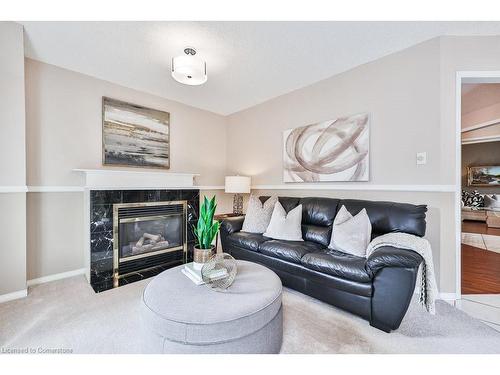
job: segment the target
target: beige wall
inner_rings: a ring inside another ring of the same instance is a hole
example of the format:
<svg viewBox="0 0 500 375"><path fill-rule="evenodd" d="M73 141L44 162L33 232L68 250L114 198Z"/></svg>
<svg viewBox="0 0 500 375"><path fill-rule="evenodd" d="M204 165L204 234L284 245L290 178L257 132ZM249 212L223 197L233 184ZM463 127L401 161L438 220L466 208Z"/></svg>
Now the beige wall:
<svg viewBox="0 0 500 375"><path fill-rule="evenodd" d="M83 193L28 193L27 208L29 214L27 220L27 231L28 235L27 242L27 276L28 280L59 273L83 268L83 223L84 219L83 206Z"/></svg>
<svg viewBox="0 0 500 375"><path fill-rule="evenodd" d="M2 245L0 248L0 296L6 294L26 289L26 193L0 193L0 205L1 209L0 222Z"/></svg>
<svg viewBox="0 0 500 375"><path fill-rule="evenodd" d="M0 160L0 186L26 186L25 135L25 102L24 79L24 49L23 30L21 25L11 22L0 22L0 95L1 99L0 108L0 124L1 128L0 149L2 156Z"/></svg>
<svg viewBox="0 0 500 375"><path fill-rule="evenodd" d="M28 181L28 186L57 187L81 185L80 175L71 171L75 168L102 168L101 159L102 95L170 112L171 116L171 172L184 172L201 173L195 182L199 185L222 185L225 177L226 139L226 117L117 85L30 59L26 59L26 97ZM32 279L83 268L83 193L54 192L50 193L28 193L28 278Z"/></svg>
<svg viewBox="0 0 500 375"><path fill-rule="evenodd" d="M0 22L0 132L0 238L2 238L2 245L0 249L0 295L15 292L26 289L26 192L9 192L17 189L21 191L26 186L25 149L24 70L24 46L22 26L11 22Z"/></svg>
<svg viewBox="0 0 500 375"><path fill-rule="evenodd" d="M124 87L30 59L26 59L26 90L28 185L80 185L78 173L71 172L75 168L102 168L101 158L102 144L101 140L102 118L101 101L104 96L170 112L171 126L171 172L188 172L202 174L197 180L198 185L222 185L225 172L225 137L226 119L219 115Z"/></svg>
<svg viewBox="0 0 500 375"><path fill-rule="evenodd" d="M352 114L367 112L370 116L370 181L366 183L348 183L359 186L366 184L425 184L446 183L441 176L439 137L433 136L439 128L439 40L435 39L411 48L266 102L257 106L229 116L227 155L228 172L252 175L254 184L282 184L282 130ZM418 151L427 151L428 165L417 166L415 160Z"/></svg>

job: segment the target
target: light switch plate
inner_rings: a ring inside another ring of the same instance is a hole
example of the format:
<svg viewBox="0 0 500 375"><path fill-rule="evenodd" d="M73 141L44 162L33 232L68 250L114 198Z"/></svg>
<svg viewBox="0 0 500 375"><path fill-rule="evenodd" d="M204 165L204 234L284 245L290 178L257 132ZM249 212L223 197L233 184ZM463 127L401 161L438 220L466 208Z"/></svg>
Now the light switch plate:
<svg viewBox="0 0 500 375"><path fill-rule="evenodd" d="M426 152L420 152L416 154L416 164L419 165L423 165L427 163L427 157Z"/></svg>

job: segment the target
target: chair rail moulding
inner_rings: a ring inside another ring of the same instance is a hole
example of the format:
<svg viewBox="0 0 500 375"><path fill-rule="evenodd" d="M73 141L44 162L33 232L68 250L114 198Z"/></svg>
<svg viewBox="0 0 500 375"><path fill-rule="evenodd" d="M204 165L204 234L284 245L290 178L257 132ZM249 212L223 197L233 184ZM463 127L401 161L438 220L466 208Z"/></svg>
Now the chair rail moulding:
<svg viewBox="0 0 500 375"><path fill-rule="evenodd" d="M186 188L200 188L194 185L194 178L200 174L192 173L177 173L154 171L136 171L122 170L100 169L73 169L74 172L82 173L84 176L84 187L87 189L97 190L128 189L143 189Z"/></svg>
<svg viewBox="0 0 500 375"><path fill-rule="evenodd" d="M73 192L83 192L85 187L81 186L62 186L46 185L44 186L28 186L28 193L45 193L66 192L70 193Z"/></svg>
<svg viewBox="0 0 500 375"><path fill-rule="evenodd" d="M0 186L0 193L19 193L26 192L28 191L28 187L24 185L7 185L3 186Z"/></svg>
<svg viewBox="0 0 500 375"><path fill-rule="evenodd" d="M381 191L422 192L455 192L455 186L453 185L381 185L357 183L351 184L341 184L319 183L284 183L286 184L266 185L253 185L251 189L258 190L338 190L353 191L358 190Z"/></svg>

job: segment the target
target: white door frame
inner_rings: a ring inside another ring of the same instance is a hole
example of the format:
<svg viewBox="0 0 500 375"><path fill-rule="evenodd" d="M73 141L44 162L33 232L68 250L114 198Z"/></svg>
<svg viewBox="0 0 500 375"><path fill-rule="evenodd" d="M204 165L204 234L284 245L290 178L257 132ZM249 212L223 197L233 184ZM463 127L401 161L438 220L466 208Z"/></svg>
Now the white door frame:
<svg viewBox="0 0 500 375"><path fill-rule="evenodd" d="M461 183L461 129L461 96L463 83L500 83L500 71L457 71L456 76L456 131L455 135L456 157L455 162L456 166L455 177L455 204L456 234L456 299L461 299L461 192L462 188Z"/></svg>

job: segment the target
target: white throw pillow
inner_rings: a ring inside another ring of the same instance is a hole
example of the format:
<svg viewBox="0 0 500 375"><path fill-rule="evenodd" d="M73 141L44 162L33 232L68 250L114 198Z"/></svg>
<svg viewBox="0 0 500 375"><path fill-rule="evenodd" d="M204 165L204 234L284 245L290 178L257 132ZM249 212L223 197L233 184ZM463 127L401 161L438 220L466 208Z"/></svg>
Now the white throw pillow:
<svg viewBox="0 0 500 375"><path fill-rule="evenodd" d="M365 257L367 248L371 240L371 235L372 227L366 209L362 209L354 218L351 213L347 210L345 206L342 206L335 218L333 223L331 240L329 246L329 248L361 257Z"/></svg>
<svg viewBox="0 0 500 375"><path fill-rule="evenodd" d="M301 224L302 216L302 205L299 205L287 213L279 201L276 201L269 225L266 231L263 235L270 238L291 241L303 241L302 236Z"/></svg>
<svg viewBox="0 0 500 375"><path fill-rule="evenodd" d="M270 222L274 206L278 199L276 195L268 198L263 204L257 196L251 195L248 203L247 210L241 231L251 233L261 233L265 232Z"/></svg>

